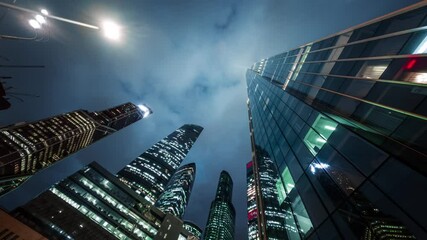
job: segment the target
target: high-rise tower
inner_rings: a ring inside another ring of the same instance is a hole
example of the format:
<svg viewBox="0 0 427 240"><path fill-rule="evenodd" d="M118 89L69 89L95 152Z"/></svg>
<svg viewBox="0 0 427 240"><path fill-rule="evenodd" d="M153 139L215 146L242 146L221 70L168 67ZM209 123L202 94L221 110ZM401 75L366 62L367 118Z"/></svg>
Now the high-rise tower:
<svg viewBox="0 0 427 240"><path fill-rule="evenodd" d="M12 190L37 171L50 165L106 136L119 130L147 116L151 113L150 109L142 105L137 106L131 103L126 103L103 111L91 112L84 110L75 111L31 123L23 123L17 124L0 129L0 195Z"/></svg>
<svg viewBox="0 0 427 240"><path fill-rule="evenodd" d="M248 175L256 196L250 195L250 229L254 236L274 237L268 230L268 207L278 208L280 214L284 213L284 219L279 221L286 239L379 239L383 238L406 239L427 239L426 210L427 194L422 194L427 188L427 37L426 31L427 3L421 2L409 7L261 61L256 63L247 71L248 103L253 156L252 163L248 165L253 171L252 178ZM268 160L271 169L277 169L276 189L269 192L267 200L263 191L271 189L272 185L265 186L261 180L263 169L260 159Z"/></svg>
<svg viewBox="0 0 427 240"><path fill-rule="evenodd" d="M250 240L267 239L267 237L273 239L286 239L285 228L292 230L292 226L285 226L285 210L281 205L285 200L283 196L284 189L279 186L281 186L280 177L274 161L269 156L265 150L259 147L255 146L255 153L253 156L253 160L247 165L248 193L248 239Z"/></svg>
<svg viewBox="0 0 427 240"><path fill-rule="evenodd" d="M208 240L230 240L234 239L235 219L235 211L234 207L232 203L232 198L233 182L228 172L222 171L220 175L219 181L216 193L215 198L211 204L209 215L205 230L203 239Z"/></svg>
<svg viewBox="0 0 427 240"><path fill-rule="evenodd" d="M190 232L191 234L199 239L201 239L202 235L202 231L200 227L194 223L190 221L184 221L183 228Z"/></svg>
<svg viewBox="0 0 427 240"><path fill-rule="evenodd" d="M186 124L181 127L154 145L117 173L119 179L150 202L154 204L162 192L164 191L167 184L199 136L203 129L202 127L190 124Z"/></svg>
<svg viewBox="0 0 427 240"><path fill-rule="evenodd" d="M163 193L159 197L159 198L155 204L156 207L166 213L169 213L180 218L183 216L188 203L193 185L195 180L196 168L195 163L190 163L179 168L174 174L167 185Z"/></svg>
<svg viewBox="0 0 427 240"><path fill-rule="evenodd" d="M164 213L153 206L120 181L112 174L94 162L52 186L46 191L24 205L14 210L13 215L22 222L41 233L49 239L103 239L107 240L120 239L155 239L189 239L193 234L183 227L183 221L170 214Z"/></svg>

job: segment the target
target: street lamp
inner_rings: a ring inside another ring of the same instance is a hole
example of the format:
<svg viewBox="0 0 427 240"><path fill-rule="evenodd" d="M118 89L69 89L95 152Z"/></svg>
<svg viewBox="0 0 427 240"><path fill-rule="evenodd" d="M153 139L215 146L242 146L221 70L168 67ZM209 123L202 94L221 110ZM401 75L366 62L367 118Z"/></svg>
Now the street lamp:
<svg viewBox="0 0 427 240"><path fill-rule="evenodd" d="M49 15L48 11L45 9L41 9L41 13L44 15Z"/></svg>
<svg viewBox="0 0 427 240"><path fill-rule="evenodd" d="M24 8L11 4L0 2L0 7L4 7L10 9L30 13L35 14L35 19L29 20L29 24L35 29L40 29L45 22L46 22L46 18L52 19L88 28L97 30L101 30L108 39L115 40L119 40L121 36L120 27L113 22L109 21L105 21L102 25L102 27L81 22L56 16L50 15L46 9L42 9L40 12L45 16L40 15L39 12L29 9Z"/></svg>
<svg viewBox="0 0 427 240"><path fill-rule="evenodd" d="M45 24L46 23L46 19L44 17L40 15L36 15L35 18L37 21L38 22L41 24Z"/></svg>
<svg viewBox="0 0 427 240"><path fill-rule="evenodd" d="M36 20L35 19L31 19L28 21L31 27L35 29L39 29L41 28L41 24Z"/></svg>
<svg viewBox="0 0 427 240"><path fill-rule="evenodd" d="M104 21L106 22L103 22L101 29L103 32L105 37L116 41L120 39L121 34L120 33L120 27L116 24L114 22L108 21Z"/></svg>

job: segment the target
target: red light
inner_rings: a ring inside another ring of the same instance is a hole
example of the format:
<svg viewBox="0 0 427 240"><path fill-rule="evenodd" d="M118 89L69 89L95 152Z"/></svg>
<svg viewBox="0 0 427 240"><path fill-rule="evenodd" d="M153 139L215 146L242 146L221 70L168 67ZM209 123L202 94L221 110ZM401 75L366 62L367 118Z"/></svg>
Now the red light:
<svg viewBox="0 0 427 240"><path fill-rule="evenodd" d="M413 60L410 60L407 64L405 68L408 69L409 69L413 68L416 62L416 59L411 59Z"/></svg>
<svg viewBox="0 0 427 240"><path fill-rule="evenodd" d="M252 167L253 163L252 161L248 163L247 162L246 168L247 166L247 169Z"/></svg>
<svg viewBox="0 0 427 240"><path fill-rule="evenodd" d="M248 219L249 221L255 218L257 218L257 210L256 208L254 209L249 212L248 213Z"/></svg>

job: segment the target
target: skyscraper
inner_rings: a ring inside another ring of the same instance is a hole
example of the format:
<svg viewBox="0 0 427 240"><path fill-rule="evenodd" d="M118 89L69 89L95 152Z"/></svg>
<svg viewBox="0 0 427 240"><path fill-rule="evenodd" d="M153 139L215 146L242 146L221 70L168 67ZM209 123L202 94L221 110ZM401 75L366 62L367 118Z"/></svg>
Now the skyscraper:
<svg viewBox="0 0 427 240"><path fill-rule="evenodd" d="M117 173L118 178L151 203L154 204L162 192L164 191L167 184L199 136L203 129L202 127L196 125L186 124L181 127L154 145Z"/></svg>
<svg viewBox="0 0 427 240"><path fill-rule="evenodd" d="M41 194L23 206L16 209L13 213L16 218L50 239L173 239L185 239L193 235L183 228L183 221L170 214L166 214L154 207L94 161L89 165L54 185L47 191Z"/></svg>
<svg viewBox="0 0 427 240"><path fill-rule="evenodd" d="M190 221L184 221L184 223L183 228L184 228L189 232L199 239L201 239L202 235L202 231L200 227L194 223Z"/></svg>
<svg viewBox="0 0 427 240"><path fill-rule="evenodd" d="M228 172L222 171L220 175L219 181L215 197L216 198L212 201L206 226L203 239L208 240L230 240L234 239L235 219L235 211L234 207L232 203L232 198L233 182Z"/></svg>
<svg viewBox="0 0 427 240"><path fill-rule="evenodd" d="M257 165L261 156L265 159L270 159L278 173L277 189L271 192L277 199L274 203L265 200L262 191L255 191L257 198L250 194L250 208L256 210L247 216L253 219L256 215L256 223L249 224L250 234L270 234L263 227L268 226L268 219L259 217L267 216L266 206L275 206L277 201L285 217L281 223L287 239L370 239L389 238L400 239L427 238L426 206L427 195L422 194L427 188L427 54L427 37L426 32L427 2L422 2L368 22L255 63L247 72L249 118L254 158L251 165L253 172L262 172L262 167ZM263 188L262 180L257 182L255 173L253 179L248 177L254 189Z"/></svg>
<svg viewBox="0 0 427 240"><path fill-rule="evenodd" d="M285 212L281 205L285 199L283 197L284 189L280 188L281 184L277 169L275 164L266 151L261 148L256 146L255 149L256 153L253 156L254 159L247 165L248 181L248 238L253 240L262 239L275 239L286 239L285 228ZM296 228L293 229L295 232Z"/></svg>
<svg viewBox="0 0 427 240"><path fill-rule="evenodd" d="M193 185L195 180L196 168L195 163L190 163L179 168L174 174L167 185L163 193L159 197L159 198L155 204L156 207L161 210L165 213L169 213L180 218L183 216L188 203Z"/></svg>
<svg viewBox="0 0 427 240"><path fill-rule="evenodd" d="M37 171L50 165L106 136L119 130L149 115L152 111L143 105L137 106L131 103L127 103L103 111L93 112L89 112L85 110L78 110L42 120L30 123L20 123L0 129L0 195L6 193L19 185Z"/></svg>

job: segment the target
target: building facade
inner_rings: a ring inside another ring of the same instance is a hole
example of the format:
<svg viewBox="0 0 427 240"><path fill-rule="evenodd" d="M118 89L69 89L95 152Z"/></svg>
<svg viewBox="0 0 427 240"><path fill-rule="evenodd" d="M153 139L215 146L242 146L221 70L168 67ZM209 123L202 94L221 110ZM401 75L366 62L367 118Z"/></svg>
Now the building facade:
<svg viewBox="0 0 427 240"><path fill-rule="evenodd" d="M182 219L190 197L196 174L196 167L195 163L191 163L183 166L179 168L174 174L167 185L163 193L159 197L155 204L156 207L161 210L165 213L171 214L181 219Z"/></svg>
<svg viewBox="0 0 427 240"><path fill-rule="evenodd" d="M26 204L14 210L13 215L21 221L50 239L142 239L146 240L153 239L186 239L192 235L183 226L183 221L170 214L166 214L154 207L98 164L94 162L76 173L56 184L48 190Z"/></svg>
<svg viewBox="0 0 427 240"><path fill-rule="evenodd" d="M253 155L254 159L249 163L247 164L248 196L248 239L252 240L263 239L268 236L268 239L286 239L285 228L288 227L290 231L295 231L296 229L292 229L285 225L285 210L281 205L285 199L284 198L284 190L281 186L280 178L277 167L266 151L256 145L255 150L256 154Z"/></svg>
<svg viewBox="0 0 427 240"><path fill-rule="evenodd" d="M91 112L84 110L75 111L31 123L23 123L17 124L0 129L0 195L5 193L15 188L37 171L46 167L88 146L94 142L131 124L149 115L152 111L143 105L137 106L131 103L127 103L103 111Z"/></svg>
<svg viewBox="0 0 427 240"><path fill-rule="evenodd" d="M190 221L184 221L184 223L183 227L194 236L201 240L202 237L202 230L199 226L194 223Z"/></svg>
<svg viewBox="0 0 427 240"><path fill-rule="evenodd" d="M254 191L248 189L249 212L249 235L269 239L267 219L258 216L266 216L266 206L274 206L278 202L284 215L282 224L286 239L379 239L383 238L404 239L427 239L426 207L427 195L422 193L427 189L427 26L427 3L422 2L379 18L255 63L247 72L248 104L253 155L253 159L249 167L248 184ZM277 200L272 205L263 198L262 181L257 181L255 171L261 176L260 158L270 159L278 173L275 195Z"/></svg>
<svg viewBox="0 0 427 240"><path fill-rule="evenodd" d="M212 201L207 222L205 230L203 239L208 240L230 240L234 239L235 221L235 211L234 207L232 203L232 198L233 182L231 177L228 172L222 171L220 175L218 186L216 192L215 199Z"/></svg>
<svg viewBox="0 0 427 240"><path fill-rule="evenodd" d="M181 127L154 145L117 173L119 179L147 200L151 203L154 204L162 192L164 191L167 184L199 136L203 129L202 127L190 124L186 124Z"/></svg>
<svg viewBox="0 0 427 240"><path fill-rule="evenodd" d="M9 214L1 209L0 210L0 239L9 240L23 240L27 239L36 240L48 240L48 239L26 225L19 221Z"/></svg>

